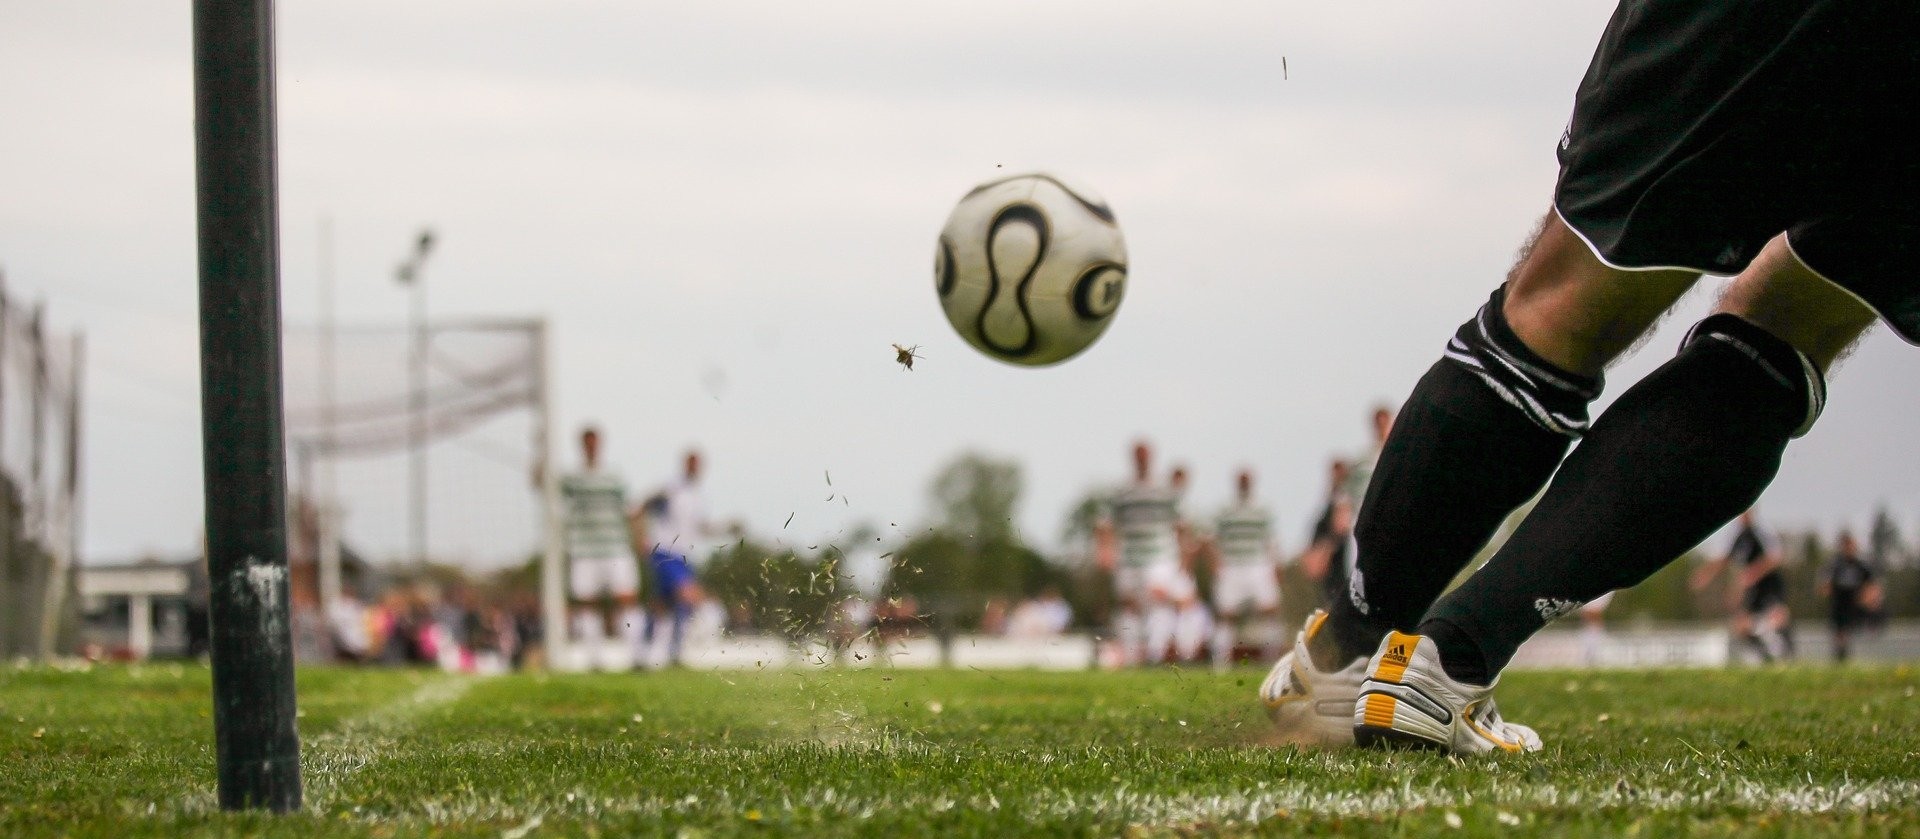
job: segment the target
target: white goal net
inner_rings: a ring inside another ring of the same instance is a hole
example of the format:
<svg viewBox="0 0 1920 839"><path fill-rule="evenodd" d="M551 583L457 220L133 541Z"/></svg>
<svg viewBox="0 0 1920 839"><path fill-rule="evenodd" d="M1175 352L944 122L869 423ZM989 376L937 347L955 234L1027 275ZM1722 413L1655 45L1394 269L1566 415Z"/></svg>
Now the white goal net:
<svg viewBox="0 0 1920 839"><path fill-rule="evenodd" d="M553 490L545 464L550 453L545 321L536 319L433 321L420 333L402 325L321 327L289 324L283 332L286 431L294 514L313 516L317 601L325 608L341 593L340 554L344 551L386 567L403 569L429 563L483 572L554 558ZM543 567L543 602L558 597L557 570ZM290 545L296 565L304 549ZM425 346L424 363L416 363L420 346Z"/></svg>

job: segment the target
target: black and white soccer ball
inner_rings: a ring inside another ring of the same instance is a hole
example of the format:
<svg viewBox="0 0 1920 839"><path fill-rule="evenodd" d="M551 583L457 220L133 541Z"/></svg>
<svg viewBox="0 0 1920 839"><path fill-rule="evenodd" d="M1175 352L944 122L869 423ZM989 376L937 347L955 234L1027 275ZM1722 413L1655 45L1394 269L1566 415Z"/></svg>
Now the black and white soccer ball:
<svg viewBox="0 0 1920 839"><path fill-rule="evenodd" d="M958 202L939 237L935 267L936 288L948 320L967 342L990 357L1018 365L1041 366L1059 363L1087 349L1106 329L1124 297L1128 261L1122 233L1108 204L1089 190L1048 174L1027 174L989 181L973 189Z"/></svg>

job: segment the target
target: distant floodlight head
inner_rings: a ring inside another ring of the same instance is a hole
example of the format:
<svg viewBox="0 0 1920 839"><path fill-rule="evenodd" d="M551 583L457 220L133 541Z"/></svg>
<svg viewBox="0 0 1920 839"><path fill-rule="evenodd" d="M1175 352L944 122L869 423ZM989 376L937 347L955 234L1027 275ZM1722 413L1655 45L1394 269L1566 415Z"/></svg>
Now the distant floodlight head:
<svg viewBox="0 0 1920 839"><path fill-rule="evenodd" d="M396 268L396 280L403 285L412 285L418 277L420 269L433 246L435 238L432 228L423 228L416 239L414 252Z"/></svg>

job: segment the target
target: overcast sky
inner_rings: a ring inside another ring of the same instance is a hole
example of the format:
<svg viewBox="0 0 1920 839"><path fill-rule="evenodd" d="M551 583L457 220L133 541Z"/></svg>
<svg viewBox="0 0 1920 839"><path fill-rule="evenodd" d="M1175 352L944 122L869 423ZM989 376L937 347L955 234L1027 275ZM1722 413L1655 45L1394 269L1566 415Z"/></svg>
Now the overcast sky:
<svg viewBox="0 0 1920 839"><path fill-rule="evenodd" d="M1217 507L1238 464L1255 468L1289 544L1297 544L1319 501L1325 459L1364 447L1369 406L1401 398L1500 277L1551 194L1554 147L1610 3L1592 0L1393 4L1306 2L566 2L291 0L279 4L283 304L290 322L316 316L319 219L331 217L342 321L400 323L407 304L391 273L422 224L441 235L426 272L435 315L542 315L552 320L560 442L588 420L606 429L609 460L639 486L665 480L686 445L706 450L713 512L806 545L858 522L924 526L927 483L939 465L969 447L1020 460L1027 473L1021 528L1050 547L1074 498L1124 476L1129 441L1144 435L1195 473L1194 507ZM54 323L89 336L83 553L92 562L195 549L201 523L189 12L187 2L0 0L0 264L12 292L45 298ZM1095 187L1112 203L1129 239L1131 287L1110 331L1085 355L1048 370L1014 369L973 352L945 324L929 276L934 239L953 201L979 180L1028 169L1061 172ZM1920 449L1912 445L1920 356L1882 329L1839 372L1826 418L1793 449L1763 508L1776 524L1834 526L1890 502L1910 532L1920 511ZM499 520L525 516L522 475L498 463L435 469L435 550L516 553ZM378 556L403 549L398 468L363 471L347 500L348 532ZM1608 399L1664 357L1720 284L1710 281L1638 356L1612 372ZM925 358L908 374L893 364L889 343L918 344ZM513 456L513 436L473 444Z"/></svg>

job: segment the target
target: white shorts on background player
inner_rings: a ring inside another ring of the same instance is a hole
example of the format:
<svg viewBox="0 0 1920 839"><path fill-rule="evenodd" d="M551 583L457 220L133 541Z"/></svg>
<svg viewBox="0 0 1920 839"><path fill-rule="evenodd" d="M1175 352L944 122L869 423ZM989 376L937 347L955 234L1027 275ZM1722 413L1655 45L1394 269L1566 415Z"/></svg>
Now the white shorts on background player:
<svg viewBox="0 0 1920 839"><path fill-rule="evenodd" d="M590 600L604 593L616 598L638 595L639 588L638 563L630 556L613 556L609 557L571 559L569 566L569 588L572 599L579 601Z"/></svg>
<svg viewBox="0 0 1920 839"><path fill-rule="evenodd" d="M1123 566L1115 570L1115 591L1120 599L1143 605L1156 597L1172 600L1179 600L1194 597L1197 589L1191 576L1182 571L1177 563L1169 561L1143 567L1135 566Z"/></svg>
<svg viewBox="0 0 1920 839"><path fill-rule="evenodd" d="M1145 575L1146 591L1149 599L1158 599L1174 603L1182 603L1194 600L1198 594L1197 585L1192 575L1183 570L1177 562L1162 562L1154 565L1147 569Z"/></svg>
<svg viewBox="0 0 1920 839"><path fill-rule="evenodd" d="M1144 603L1147 598L1147 567L1123 566L1114 569L1114 585L1116 598L1120 601L1136 604Z"/></svg>
<svg viewBox="0 0 1920 839"><path fill-rule="evenodd" d="M1239 612L1245 610L1266 611L1278 608L1281 595L1274 567L1263 563L1222 565L1214 582L1214 606L1222 614Z"/></svg>

